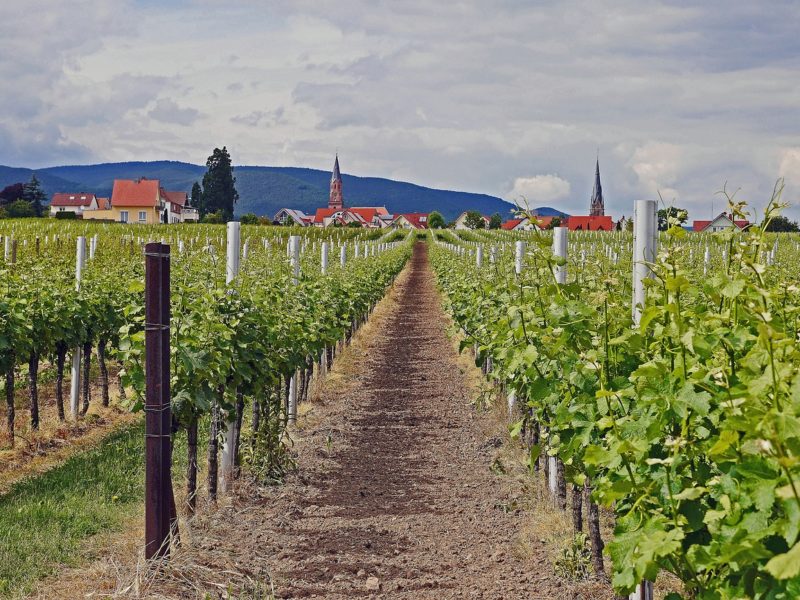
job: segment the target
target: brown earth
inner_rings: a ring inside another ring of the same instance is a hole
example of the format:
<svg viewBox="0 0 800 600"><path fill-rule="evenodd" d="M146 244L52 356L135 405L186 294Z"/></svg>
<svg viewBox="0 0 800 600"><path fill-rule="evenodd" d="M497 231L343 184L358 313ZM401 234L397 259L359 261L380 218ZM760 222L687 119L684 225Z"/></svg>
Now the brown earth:
<svg viewBox="0 0 800 600"><path fill-rule="evenodd" d="M569 519L542 502L527 476L514 476L515 451L503 443L505 423L494 414L477 412L471 403L478 393L476 370L460 357L446 330L448 325L427 259L427 246L418 243L410 265L317 390L316 401L307 404L294 435L299 471L280 487L264 488L243 484L225 504L182 525L182 543L169 566L156 575L111 561L89 568L96 597L207 598L253 598L389 598L584 599L609 597L607 585L596 583L571 584L553 574L553 531L569 536ZM82 596L86 593L86 567L62 576L45 597Z"/></svg>

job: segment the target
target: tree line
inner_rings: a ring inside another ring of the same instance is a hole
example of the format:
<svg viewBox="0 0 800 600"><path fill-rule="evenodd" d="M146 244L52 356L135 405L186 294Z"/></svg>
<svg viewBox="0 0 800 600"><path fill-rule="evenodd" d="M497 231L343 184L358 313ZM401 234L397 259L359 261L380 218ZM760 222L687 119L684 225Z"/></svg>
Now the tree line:
<svg viewBox="0 0 800 600"><path fill-rule="evenodd" d="M0 191L0 218L16 218L39 217L44 216L45 208L47 201L47 196L35 174L33 174L29 182L25 183L19 182L7 186Z"/></svg>

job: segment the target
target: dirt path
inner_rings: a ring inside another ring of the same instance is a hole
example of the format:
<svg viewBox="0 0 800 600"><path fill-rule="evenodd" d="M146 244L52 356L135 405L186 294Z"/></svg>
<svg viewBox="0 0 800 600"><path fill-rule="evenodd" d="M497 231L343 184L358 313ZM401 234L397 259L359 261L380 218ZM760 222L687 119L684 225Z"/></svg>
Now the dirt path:
<svg viewBox="0 0 800 600"><path fill-rule="evenodd" d="M77 597L88 591L138 598L223 598L228 588L242 598L276 598L523 599L601 598L580 592L553 575L553 568L543 540L547 527L531 523L531 515L564 532L570 528L549 510L529 512L531 491L524 488L526 477L504 476L505 447L497 434L505 425L469 405L476 394L477 369L467 370L446 332L447 322L427 259L427 245L417 244L412 261L315 393L316 401L306 404L295 435L299 472L279 487L238 489L236 496L224 498L218 510L205 512L181 530L183 543L166 569L154 579L136 572L136 585L130 584L130 569L107 557L91 566L92 580L87 584L87 568L76 569L72 576L63 574L45 597Z"/></svg>
<svg viewBox="0 0 800 600"><path fill-rule="evenodd" d="M446 322L427 260L427 247L419 243L413 256L410 274L400 289L396 306L362 367L361 388L345 400L349 407L341 436L334 444L330 458L304 468L307 486L296 506L298 512L283 533L276 576L280 597L357 597L381 593L393 598L513 598L554 597L534 594L530 567L514 557L513 546L519 530L518 516L498 509L508 492L490 469L494 447L486 443L468 399L463 375L456 364L457 356L444 329Z"/></svg>

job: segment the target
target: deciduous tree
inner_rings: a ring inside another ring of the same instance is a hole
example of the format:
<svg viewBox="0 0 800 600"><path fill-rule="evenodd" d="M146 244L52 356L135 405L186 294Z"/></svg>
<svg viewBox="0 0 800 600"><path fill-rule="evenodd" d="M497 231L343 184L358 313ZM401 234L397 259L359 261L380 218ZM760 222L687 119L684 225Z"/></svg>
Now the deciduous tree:
<svg viewBox="0 0 800 600"><path fill-rule="evenodd" d="M429 214L427 221L429 229L440 229L445 227L445 221L441 213L434 211Z"/></svg>
<svg viewBox="0 0 800 600"><path fill-rule="evenodd" d="M486 223L482 215L477 211L468 211L465 218L465 225L470 229L485 229Z"/></svg>
<svg viewBox="0 0 800 600"><path fill-rule="evenodd" d="M658 227L659 231L666 231L673 224L683 225L688 218L688 212L684 209L672 206L667 208L658 210Z"/></svg>
<svg viewBox="0 0 800 600"><path fill-rule="evenodd" d="M771 220L767 225L766 230L773 232L795 232L800 231L797 222L792 221L783 215L778 215Z"/></svg>

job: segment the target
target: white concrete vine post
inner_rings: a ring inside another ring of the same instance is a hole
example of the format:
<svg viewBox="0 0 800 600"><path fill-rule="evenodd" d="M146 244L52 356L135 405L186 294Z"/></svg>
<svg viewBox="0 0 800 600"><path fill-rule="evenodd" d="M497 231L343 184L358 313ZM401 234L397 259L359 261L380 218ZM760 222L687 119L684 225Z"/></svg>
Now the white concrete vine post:
<svg viewBox="0 0 800 600"><path fill-rule="evenodd" d="M300 273L300 236L291 236L289 242L289 250L292 273L292 281L293 285L298 285ZM291 425L296 421L297 411L297 371L290 379L288 410L288 421Z"/></svg>
<svg viewBox="0 0 800 600"><path fill-rule="evenodd" d="M70 409L72 418L77 420L79 415L79 403L81 372L81 348L78 346L73 349L71 371L70 400ZM85 267L86 259L86 238L80 235L77 240L76 253L76 291L79 291L81 287L82 272Z"/></svg>
<svg viewBox="0 0 800 600"><path fill-rule="evenodd" d="M553 235L553 245L552 249L554 256L566 260L568 256L568 228L564 227L555 227ZM548 456L548 472L549 476L548 485L551 494L555 497L557 493L557 457L553 456ZM567 270L566 265L562 266L556 266L554 271L556 284L565 284L567 277Z"/></svg>
<svg viewBox="0 0 800 600"><path fill-rule="evenodd" d="M646 298L646 292L643 281L654 276L650 266L656 260L658 232L657 205L656 201L650 200L640 200L635 202L634 217L633 264L633 284L632 315L634 327L638 327ZM629 595L629 600L653 600L654 594L653 583L649 581L641 581L633 593Z"/></svg>
<svg viewBox="0 0 800 600"><path fill-rule="evenodd" d="M234 410L227 414L221 464L220 485L223 492L229 492L232 487L235 459L236 419ZM226 268L226 285L230 285L238 276L240 268L240 222L233 221L227 223Z"/></svg>

